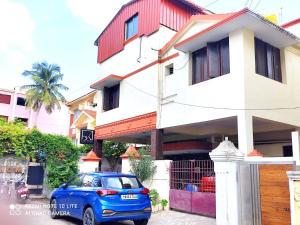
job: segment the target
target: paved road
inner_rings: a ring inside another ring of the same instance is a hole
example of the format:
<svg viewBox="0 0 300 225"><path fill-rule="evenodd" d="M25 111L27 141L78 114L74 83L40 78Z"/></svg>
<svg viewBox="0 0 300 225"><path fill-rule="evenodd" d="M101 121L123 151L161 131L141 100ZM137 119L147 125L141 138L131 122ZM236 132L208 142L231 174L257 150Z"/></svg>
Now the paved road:
<svg viewBox="0 0 300 225"><path fill-rule="evenodd" d="M6 204L4 203L0 204L0 224L19 225L81 225L81 221L75 219L69 218L63 218L54 220L50 218L49 213L48 206L47 202L43 201L31 201L24 205L14 204ZM163 212L153 213L153 214L148 224L151 225L215 225L215 219L208 218L195 215L188 214L172 211L161 211ZM103 223L103 225L133 225L132 221L124 221L126 222Z"/></svg>

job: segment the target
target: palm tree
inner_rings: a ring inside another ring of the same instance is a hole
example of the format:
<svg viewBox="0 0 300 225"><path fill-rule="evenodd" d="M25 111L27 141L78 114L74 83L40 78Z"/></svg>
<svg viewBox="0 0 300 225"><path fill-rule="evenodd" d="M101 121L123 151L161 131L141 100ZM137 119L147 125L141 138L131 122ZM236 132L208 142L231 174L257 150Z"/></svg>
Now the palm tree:
<svg viewBox="0 0 300 225"><path fill-rule="evenodd" d="M58 82L63 79L63 75L60 70L59 66L55 64L49 64L46 62L37 62L32 65L32 71L25 70L22 75L30 78L33 82L33 84L25 85L21 86L21 90L26 90L26 106L32 108L34 112L39 112L43 104L47 113L52 113L56 108L61 110L61 103L65 103L66 101L65 97L59 92L62 90L67 90L69 88Z"/></svg>

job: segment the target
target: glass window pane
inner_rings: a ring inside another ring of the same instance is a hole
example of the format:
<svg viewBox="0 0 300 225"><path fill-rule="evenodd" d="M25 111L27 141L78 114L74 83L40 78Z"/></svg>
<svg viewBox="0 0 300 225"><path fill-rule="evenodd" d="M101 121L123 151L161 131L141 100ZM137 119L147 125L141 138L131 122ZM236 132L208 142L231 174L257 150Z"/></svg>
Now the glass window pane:
<svg viewBox="0 0 300 225"><path fill-rule="evenodd" d="M104 177L102 180L103 186L104 188L113 189L131 189L140 188L141 186L137 179L134 177Z"/></svg>

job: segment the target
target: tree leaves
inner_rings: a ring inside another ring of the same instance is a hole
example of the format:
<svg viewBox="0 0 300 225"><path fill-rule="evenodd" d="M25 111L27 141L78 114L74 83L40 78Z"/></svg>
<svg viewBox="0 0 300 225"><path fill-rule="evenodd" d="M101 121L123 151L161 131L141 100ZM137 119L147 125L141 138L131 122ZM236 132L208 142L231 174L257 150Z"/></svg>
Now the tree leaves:
<svg viewBox="0 0 300 225"><path fill-rule="evenodd" d="M58 82L63 79L63 75L60 70L59 66L55 64L49 64L46 62L37 62L32 65L32 71L25 70L22 74L24 76L28 76L32 80L33 84L28 85L24 85L20 88L26 91L26 106L31 108L35 111L39 111L43 104L44 105L47 113L52 113L56 108L59 109L61 108L60 104L66 102L65 97L59 92L62 90L66 91L69 88Z"/></svg>

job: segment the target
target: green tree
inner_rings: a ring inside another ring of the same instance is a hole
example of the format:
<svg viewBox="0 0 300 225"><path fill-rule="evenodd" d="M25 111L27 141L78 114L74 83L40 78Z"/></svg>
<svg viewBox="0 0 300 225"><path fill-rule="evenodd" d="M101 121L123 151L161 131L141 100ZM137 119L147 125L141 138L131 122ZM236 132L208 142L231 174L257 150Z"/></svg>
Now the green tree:
<svg viewBox="0 0 300 225"><path fill-rule="evenodd" d="M17 121L11 122L7 122L3 120L0 119L0 157L4 155L5 154L14 154L17 156L22 157L26 157L28 156L26 146L25 148L26 136L28 135L29 131L25 129L25 127L24 123Z"/></svg>
<svg viewBox="0 0 300 225"><path fill-rule="evenodd" d="M103 144L103 155L107 160L110 165L112 171L115 171L117 166L120 162L121 161L120 156L125 153L126 150L128 146L126 144L118 142L106 141L104 141Z"/></svg>
<svg viewBox="0 0 300 225"><path fill-rule="evenodd" d="M43 105L48 113L52 113L55 108L61 109L61 103L65 103L66 101L65 97L61 93L62 90L68 90L68 88L59 82L63 79L63 75L59 66L55 64L49 64L46 62L37 62L32 65L32 70L25 70L21 75L28 77L32 80L33 84L25 85L21 86L21 89L26 90L26 106L31 108L38 113Z"/></svg>
<svg viewBox="0 0 300 225"><path fill-rule="evenodd" d="M145 181L152 178L156 172L157 167L156 166L152 157L150 154L150 150L146 148L143 148L139 150L140 156L139 160L134 157L130 157L130 162L131 172L137 176L141 182Z"/></svg>

